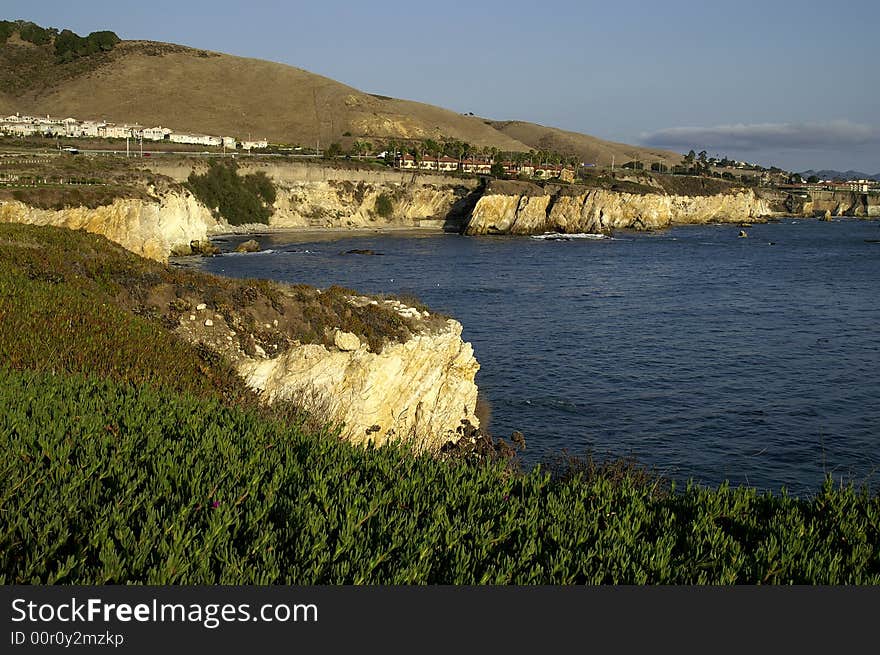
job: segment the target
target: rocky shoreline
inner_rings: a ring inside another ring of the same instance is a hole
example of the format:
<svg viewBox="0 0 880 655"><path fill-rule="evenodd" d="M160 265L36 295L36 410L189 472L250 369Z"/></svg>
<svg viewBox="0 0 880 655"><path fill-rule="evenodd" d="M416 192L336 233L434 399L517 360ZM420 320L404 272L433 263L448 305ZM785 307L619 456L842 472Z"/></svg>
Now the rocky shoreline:
<svg viewBox="0 0 880 655"><path fill-rule="evenodd" d="M196 198L183 183L194 169L186 166L158 167L156 174L169 182L137 198L117 198L110 204L93 208L68 206L61 209L39 209L18 201L0 201L0 221L83 229L104 235L132 251L160 262L174 256L217 253L211 240L231 236L290 233L309 239L376 233L418 234L449 232L469 235L567 233L605 233L619 229L659 229L678 224L702 224L712 222L755 222L779 216L846 215L871 217L880 215L880 204L875 197L857 193L807 196L716 183L697 185L694 180L652 180L654 187L621 177L599 186L552 184L410 174L393 171L344 170L299 164L287 166L250 164L241 167L241 174L264 174L276 190L268 222L234 225Z"/></svg>

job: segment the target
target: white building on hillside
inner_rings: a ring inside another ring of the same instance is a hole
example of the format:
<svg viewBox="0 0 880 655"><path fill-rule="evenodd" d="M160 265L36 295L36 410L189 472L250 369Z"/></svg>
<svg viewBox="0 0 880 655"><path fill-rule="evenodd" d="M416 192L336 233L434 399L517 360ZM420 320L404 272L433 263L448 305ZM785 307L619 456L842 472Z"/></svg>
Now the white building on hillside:
<svg viewBox="0 0 880 655"><path fill-rule="evenodd" d="M172 132L169 136L169 140L174 143L213 146L218 146L222 145L222 138L215 136L178 133Z"/></svg>
<svg viewBox="0 0 880 655"><path fill-rule="evenodd" d="M242 150L253 150L257 148L269 148L269 142L265 139L257 141L242 141L241 144Z"/></svg>
<svg viewBox="0 0 880 655"><path fill-rule="evenodd" d="M98 138L102 134L103 130L106 126L106 124L102 122L90 121L85 121L79 124L80 130L80 134L77 136Z"/></svg>
<svg viewBox="0 0 880 655"><path fill-rule="evenodd" d="M103 136L105 138L116 138L120 139L125 138L130 138L132 135L132 128L127 125L106 124L103 128L103 132L99 131L99 136Z"/></svg>
<svg viewBox="0 0 880 655"><path fill-rule="evenodd" d="M260 149L268 147L268 143L267 140L260 140L252 141L242 141L241 144L242 149L247 150L256 149Z"/></svg>
<svg viewBox="0 0 880 655"><path fill-rule="evenodd" d="M144 140L155 141L164 141L171 133L170 129L159 126L158 127L148 128L143 128L140 135Z"/></svg>
<svg viewBox="0 0 880 655"><path fill-rule="evenodd" d="M7 134L18 136L30 136L43 133L44 127L34 123L12 123L6 125L5 130Z"/></svg>

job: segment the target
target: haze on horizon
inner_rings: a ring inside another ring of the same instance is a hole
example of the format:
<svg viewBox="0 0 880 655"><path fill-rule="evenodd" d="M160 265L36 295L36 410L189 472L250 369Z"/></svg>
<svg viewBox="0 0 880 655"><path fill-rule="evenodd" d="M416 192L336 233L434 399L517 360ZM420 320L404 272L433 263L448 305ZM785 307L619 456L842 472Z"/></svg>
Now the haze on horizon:
<svg viewBox="0 0 880 655"><path fill-rule="evenodd" d="M255 1L245 4L224 0L182 3L163 0L124 6L108 0L82 0L78 2L6 0L2 18L30 20L46 27L69 28L82 35L101 29L114 30L121 38L163 41L288 64L317 73L366 91L429 103L498 120L522 120L589 134L600 138L685 152L691 149L795 171L828 168L880 174L880 87L877 83L879 5L865 0L845 0L834 5L812 1L705 3L679 1L612 6L608 3L562 1L552 4L492 0L475 4L449 0L427 4L393 0L379 4L331 1L320 3Z"/></svg>

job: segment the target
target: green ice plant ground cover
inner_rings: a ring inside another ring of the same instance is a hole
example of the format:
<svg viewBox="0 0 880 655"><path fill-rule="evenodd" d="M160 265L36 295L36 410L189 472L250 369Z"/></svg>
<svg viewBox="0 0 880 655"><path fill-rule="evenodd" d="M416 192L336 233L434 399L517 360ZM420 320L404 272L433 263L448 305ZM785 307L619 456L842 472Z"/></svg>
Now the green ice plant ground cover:
<svg viewBox="0 0 880 655"><path fill-rule="evenodd" d="M76 375L0 369L0 427L4 444L0 464L0 583L81 584L727 584L880 584L880 496L827 481L811 499L759 492L748 488L659 487L640 476L577 475L559 479L540 469L516 473L500 462L479 464L414 455L402 447L362 448L296 420L206 397L151 385Z"/></svg>

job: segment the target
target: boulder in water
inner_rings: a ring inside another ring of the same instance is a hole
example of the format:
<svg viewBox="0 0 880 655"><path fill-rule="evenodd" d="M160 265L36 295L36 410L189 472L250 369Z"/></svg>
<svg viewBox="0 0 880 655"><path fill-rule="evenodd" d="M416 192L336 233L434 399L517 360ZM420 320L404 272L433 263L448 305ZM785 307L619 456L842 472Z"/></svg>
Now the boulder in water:
<svg viewBox="0 0 880 655"><path fill-rule="evenodd" d="M251 239L240 244L236 248L236 252L247 253L251 253L260 251L260 245L255 239Z"/></svg>
<svg viewBox="0 0 880 655"><path fill-rule="evenodd" d="M200 254L204 256L212 256L220 253L220 249L208 240L204 241L194 240L189 243L193 254Z"/></svg>

